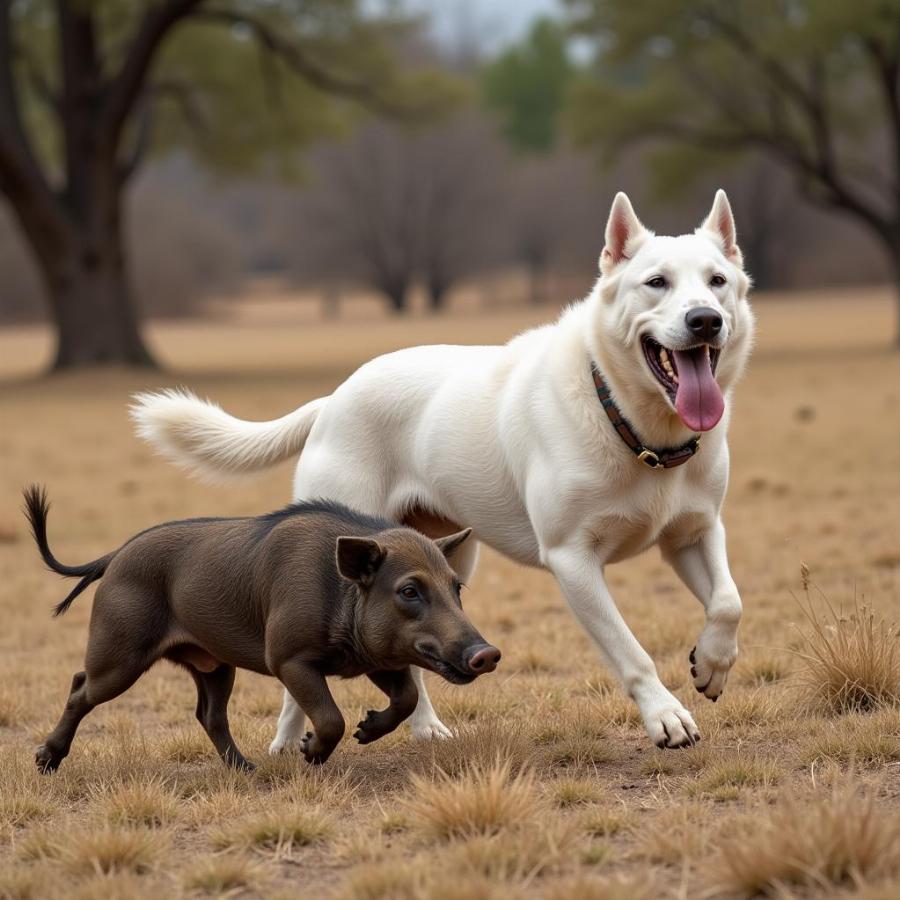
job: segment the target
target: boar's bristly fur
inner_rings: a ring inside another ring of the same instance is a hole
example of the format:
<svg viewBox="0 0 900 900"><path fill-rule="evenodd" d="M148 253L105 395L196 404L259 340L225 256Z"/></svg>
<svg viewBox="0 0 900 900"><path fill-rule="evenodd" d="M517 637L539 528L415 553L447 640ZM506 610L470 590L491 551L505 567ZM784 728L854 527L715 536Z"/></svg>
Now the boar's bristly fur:
<svg viewBox="0 0 900 900"><path fill-rule="evenodd" d="M412 713L418 697L409 666L427 667L455 683L465 683L496 667L500 652L485 642L461 609L459 580L447 559L470 534L466 531L433 541L416 531L327 501L300 503L257 517L187 519L154 526L131 538L118 549L81 566L64 565L51 553L46 527L49 505L43 489L32 487L25 491L26 513L43 560L54 572L81 580L55 611L61 614L91 582L101 580L94 599L84 670L74 676L71 692L59 724L36 752L40 770L53 771L68 753L78 725L93 708L125 692L152 664L164 658L187 668L198 688L197 716L225 763L241 768L253 768L236 747L228 726L227 707L237 667L278 677L314 725L299 746L309 763L326 761L344 733L344 721L329 691L326 676L366 676L390 698L386 710L370 711L353 736L366 744L392 731Z"/></svg>

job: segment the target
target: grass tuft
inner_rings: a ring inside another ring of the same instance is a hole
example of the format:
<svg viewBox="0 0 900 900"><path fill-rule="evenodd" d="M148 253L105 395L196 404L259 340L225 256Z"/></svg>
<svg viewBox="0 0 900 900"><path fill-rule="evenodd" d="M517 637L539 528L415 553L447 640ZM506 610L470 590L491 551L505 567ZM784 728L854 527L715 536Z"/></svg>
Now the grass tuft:
<svg viewBox="0 0 900 900"><path fill-rule="evenodd" d="M518 825L532 818L541 807L533 775L525 771L512 776L510 761L497 759L490 767L475 762L458 777L440 771L432 780L416 774L412 779L412 794L406 801L406 808L412 816L430 836L443 840L495 834L506 827Z"/></svg>
<svg viewBox="0 0 900 900"><path fill-rule="evenodd" d="M225 827L213 836L213 845L220 849L239 848L249 848L274 852L280 856L290 855L294 850L324 841L333 833L332 820L317 808L299 808L295 806L285 805Z"/></svg>
<svg viewBox="0 0 900 900"><path fill-rule="evenodd" d="M740 898L778 895L791 887L822 890L900 875L900 822L895 815L878 808L873 798L852 787L835 789L830 797L807 804L790 801L776 808L747 816L735 836L725 841L707 874L712 894Z"/></svg>
<svg viewBox="0 0 900 900"><path fill-rule="evenodd" d="M120 786L96 790L93 794L98 810L108 823L112 825L140 826L156 828L172 823L178 819L182 806L160 777L153 777L146 779L133 779Z"/></svg>
<svg viewBox="0 0 900 900"><path fill-rule="evenodd" d="M584 806L601 802L605 797L605 792L596 778L571 778L565 777L557 780L552 784L552 796L556 805L561 808Z"/></svg>
<svg viewBox="0 0 900 900"><path fill-rule="evenodd" d="M810 711L837 714L867 712L900 702L900 634L895 626L880 618L870 609L855 600L853 612L847 615L824 598L824 610L818 610L811 600L807 575L804 579L805 599L797 601L810 627L810 632L801 632L801 646L795 652L801 662L800 677Z"/></svg>
<svg viewBox="0 0 900 900"><path fill-rule="evenodd" d="M241 891L252 887L258 874L256 866L247 858L233 855L219 855L205 860L187 872L184 881L185 886L190 890L217 896Z"/></svg>
<svg viewBox="0 0 900 900"><path fill-rule="evenodd" d="M141 829L116 829L105 827L82 831L75 830L59 839L51 849L51 855L58 859L67 871L74 875L108 875L121 872L143 874L152 870L161 860L168 843L158 832Z"/></svg>

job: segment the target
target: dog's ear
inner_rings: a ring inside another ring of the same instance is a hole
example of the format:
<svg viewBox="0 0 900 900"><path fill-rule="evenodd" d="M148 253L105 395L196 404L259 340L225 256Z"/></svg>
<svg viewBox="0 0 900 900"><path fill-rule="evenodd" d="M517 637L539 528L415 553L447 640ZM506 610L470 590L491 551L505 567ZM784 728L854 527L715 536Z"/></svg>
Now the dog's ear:
<svg viewBox="0 0 900 900"><path fill-rule="evenodd" d="M607 274L621 261L630 257L640 244L647 232L635 213L630 201L625 193L619 191L614 198L605 232L605 245L600 258L600 267L603 274Z"/></svg>
<svg viewBox="0 0 900 900"><path fill-rule="evenodd" d="M736 243L736 227L730 203L724 190L719 189L716 194L711 211L701 227L712 234L719 242L726 257L737 266L742 268L743 261L741 252Z"/></svg>
<svg viewBox="0 0 900 900"><path fill-rule="evenodd" d="M385 550L374 539L352 536L342 536L337 538L336 547L336 558L338 571L343 577L365 586L370 585L385 557Z"/></svg>

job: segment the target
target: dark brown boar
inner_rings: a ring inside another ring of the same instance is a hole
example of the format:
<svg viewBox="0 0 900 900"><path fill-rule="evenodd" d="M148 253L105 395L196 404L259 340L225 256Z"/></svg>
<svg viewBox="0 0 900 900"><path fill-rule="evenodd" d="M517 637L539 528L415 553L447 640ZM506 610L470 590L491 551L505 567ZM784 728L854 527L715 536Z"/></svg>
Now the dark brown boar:
<svg viewBox="0 0 900 900"><path fill-rule="evenodd" d="M55 610L60 615L91 582L102 579L94 598L84 670L75 674L62 719L37 751L36 762L43 772L55 770L68 753L78 725L91 710L125 692L152 664L164 658L186 667L198 687L197 717L225 763L242 769L253 768L234 744L226 712L237 667L279 678L313 723L301 749L309 763L325 763L344 733L344 721L327 685L326 676L352 677L365 675L390 698L387 709L369 712L354 735L363 744L388 734L413 712L418 695L408 667L415 664L436 672L453 683L466 683L495 668L501 653L485 641L461 609L459 581L448 561L470 535L469 529L433 542L416 531L327 502L300 503L260 517L193 519L162 524L138 534L117 550L82 566L64 566L50 552L46 531L48 504L44 490L33 486L25 492L26 512L44 562L55 572L81 580Z"/></svg>

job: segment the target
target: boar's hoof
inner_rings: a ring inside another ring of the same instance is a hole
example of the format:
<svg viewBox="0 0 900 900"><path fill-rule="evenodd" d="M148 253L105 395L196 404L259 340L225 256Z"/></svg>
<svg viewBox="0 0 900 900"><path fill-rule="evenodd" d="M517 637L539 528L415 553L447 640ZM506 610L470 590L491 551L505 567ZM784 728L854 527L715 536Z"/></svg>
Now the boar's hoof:
<svg viewBox="0 0 900 900"><path fill-rule="evenodd" d="M229 756L225 759L226 764L238 771L249 774L255 771L257 767L256 765L241 755Z"/></svg>
<svg viewBox="0 0 900 900"><path fill-rule="evenodd" d="M36 752L35 759L38 770L45 775L54 772L59 766L63 757L53 751L45 744L40 746Z"/></svg>
<svg viewBox="0 0 900 900"><path fill-rule="evenodd" d="M385 721L384 713L374 710L368 710L365 719L358 723L357 730L353 736L360 744L368 744L382 737L394 729Z"/></svg>
<svg viewBox="0 0 900 900"><path fill-rule="evenodd" d="M299 746L301 752L309 764L318 765L323 764L330 756L334 748L324 746L318 736L312 732L307 732L301 740Z"/></svg>

